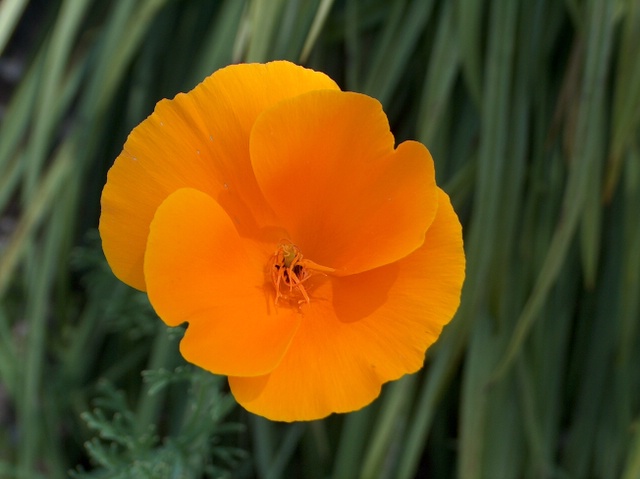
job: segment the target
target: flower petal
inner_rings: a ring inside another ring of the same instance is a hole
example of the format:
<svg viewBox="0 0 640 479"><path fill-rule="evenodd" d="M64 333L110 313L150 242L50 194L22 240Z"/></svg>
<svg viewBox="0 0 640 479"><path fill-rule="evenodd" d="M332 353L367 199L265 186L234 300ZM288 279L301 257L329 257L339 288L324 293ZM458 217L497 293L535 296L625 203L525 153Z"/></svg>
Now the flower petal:
<svg viewBox="0 0 640 479"><path fill-rule="evenodd" d="M346 412L361 408L377 397L382 383L416 371L422 366L426 349L437 339L444 325L451 320L459 304L465 265L460 224L446 194L438 189L439 205L436 216L426 235L424 245L401 261L356 275L334 278L316 290L310 305L304 309L302 323L281 363L268 375L252 378L229 377L229 381L234 397L248 410L274 420L292 421L319 419L333 412Z"/></svg>
<svg viewBox="0 0 640 479"><path fill-rule="evenodd" d="M160 205L151 224L144 266L149 298L158 315L171 327L188 320L189 326L181 344L181 352L188 361L217 374L250 375L264 374L272 370L280 361L300 322L300 314L289 310L274 311L271 284L265 284L265 265L271 251L263 244L239 236L233 223L221 206L207 195L194 189L184 188L173 193Z"/></svg>
<svg viewBox="0 0 640 479"><path fill-rule="evenodd" d="M416 250L424 242L424 235L436 213L437 199L433 161L427 149L417 142L407 141L394 150L394 140L379 102L365 95L350 92L314 91L281 102L263 113L256 121L251 134L251 160L261 190L278 217L278 223L288 231L291 239L307 258L325 266L336 268L341 275L357 273L393 262Z"/></svg>
<svg viewBox="0 0 640 479"><path fill-rule="evenodd" d="M133 130L110 171L102 194L100 228L104 252L113 271L121 280L140 290L146 289L143 271L143 258L150 224L156 209L169 194L182 187L191 187L205 192L218 201L233 219L241 232L247 236L260 224L266 223L270 214L255 180L249 157L249 134L256 117L265 109L284 99L317 89L338 89L337 85L325 75L287 62L275 62L266 64L246 64L229 66L216 72L190 92L159 102L151 115Z"/></svg>

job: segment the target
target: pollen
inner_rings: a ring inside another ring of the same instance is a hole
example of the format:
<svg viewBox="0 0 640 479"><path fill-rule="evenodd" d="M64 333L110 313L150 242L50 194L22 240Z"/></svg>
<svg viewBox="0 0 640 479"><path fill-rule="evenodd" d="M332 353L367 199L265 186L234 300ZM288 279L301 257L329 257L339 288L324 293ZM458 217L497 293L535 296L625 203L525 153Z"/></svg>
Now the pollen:
<svg viewBox="0 0 640 479"><path fill-rule="evenodd" d="M335 269L319 265L310 260L304 258L297 246L289 242L285 242L280 244L269 260L268 269L275 292L275 305L278 306L282 300L299 306L305 303L310 303L311 299L305 284L311 277L317 274L325 274L335 271Z"/></svg>

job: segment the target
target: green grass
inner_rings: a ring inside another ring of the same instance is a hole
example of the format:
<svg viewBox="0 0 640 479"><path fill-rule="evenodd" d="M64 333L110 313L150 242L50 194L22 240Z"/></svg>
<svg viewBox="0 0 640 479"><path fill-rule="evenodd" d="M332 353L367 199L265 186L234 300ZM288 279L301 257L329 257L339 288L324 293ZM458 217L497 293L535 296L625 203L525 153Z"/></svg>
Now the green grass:
<svg viewBox="0 0 640 479"><path fill-rule="evenodd" d="M185 0L181 1L5 0L0 5L0 60L4 67L14 60L23 66L19 81L4 80L0 129L0 477L15 478L101 478L300 477L375 478L451 477L472 478L640 478L640 62L640 6L636 0L451 0ZM385 386L381 398L364 410L315 422L285 425L250 416L234 403L223 381L184 363L176 349L181 330L168 330L154 315L145 296L116 281L104 260L96 233L101 187L130 130L150 113L158 100L188 90L216 69L233 62L278 59L297 61L331 75L343 88L373 95L383 103L398 142L410 137L425 142L435 158L438 181L450 195L464 225L468 269L460 311L430 352L422 372Z"/></svg>

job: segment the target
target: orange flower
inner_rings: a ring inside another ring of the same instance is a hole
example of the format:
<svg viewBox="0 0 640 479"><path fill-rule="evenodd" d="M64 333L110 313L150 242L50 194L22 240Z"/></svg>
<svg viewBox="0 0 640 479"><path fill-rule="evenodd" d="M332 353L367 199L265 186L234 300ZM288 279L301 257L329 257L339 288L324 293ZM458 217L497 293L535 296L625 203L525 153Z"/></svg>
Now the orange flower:
<svg viewBox="0 0 640 479"><path fill-rule="evenodd" d="M385 115L378 101L364 95L340 90L328 76L285 62L233 65L216 72L190 92L159 102L153 114L133 130L110 172L102 196L100 230L106 257L115 274L124 282L147 293L158 315L170 326L190 323L179 348L186 360L217 374L227 375L234 397L248 410L274 420L310 420L363 407L379 396L381 384L421 368L426 349L435 341L458 307L465 265L460 224L446 194L436 186L432 159L425 146L409 140L396 147Z"/></svg>

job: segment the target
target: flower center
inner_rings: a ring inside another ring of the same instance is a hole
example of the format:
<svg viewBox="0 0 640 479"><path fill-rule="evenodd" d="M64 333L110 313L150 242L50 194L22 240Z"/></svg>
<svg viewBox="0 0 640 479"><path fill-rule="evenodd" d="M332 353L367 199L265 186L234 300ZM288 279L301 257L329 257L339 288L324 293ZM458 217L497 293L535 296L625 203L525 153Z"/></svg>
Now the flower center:
<svg viewBox="0 0 640 479"><path fill-rule="evenodd" d="M319 265L307 259L304 259L297 246L291 243L281 243L269 261L268 267L275 290L275 304L278 305L280 300L284 300L290 302L294 302L298 305L305 303L310 303L310 297L305 287L304 283L315 274L321 274L335 271L335 269Z"/></svg>

